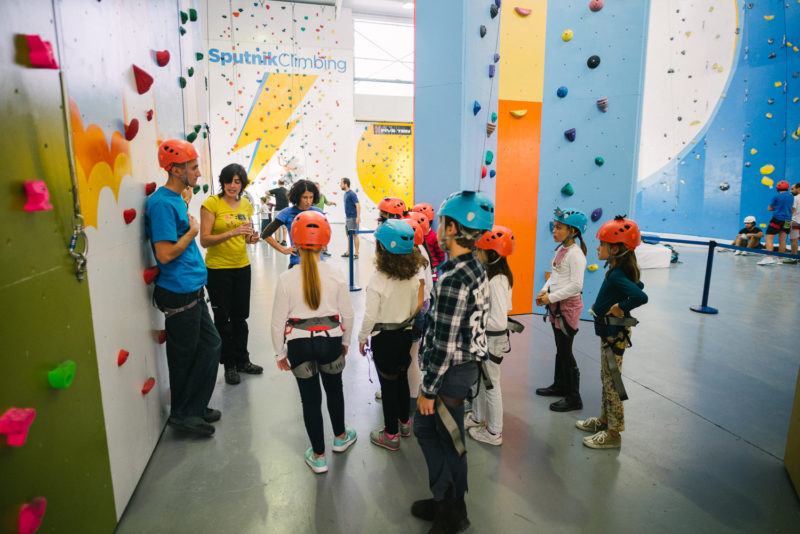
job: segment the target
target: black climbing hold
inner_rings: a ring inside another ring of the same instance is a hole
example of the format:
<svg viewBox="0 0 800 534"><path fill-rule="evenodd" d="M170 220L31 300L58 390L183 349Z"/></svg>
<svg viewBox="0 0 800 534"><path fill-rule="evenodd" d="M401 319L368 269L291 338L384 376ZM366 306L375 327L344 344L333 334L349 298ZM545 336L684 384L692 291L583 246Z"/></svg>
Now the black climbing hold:
<svg viewBox="0 0 800 534"><path fill-rule="evenodd" d="M490 6L490 15L493 20L497 15L499 11L498 5L492 4Z"/></svg>
<svg viewBox="0 0 800 534"><path fill-rule="evenodd" d="M481 25L480 28L480 37L482 38L486 35L487 31L487 30L485 25Z"/></svg>
<svg viewBox="0 0 800 534"><path fill-rule="evenodd" d="M727 191L730 187L731 186L727 183L729 182L723 182L719 185L719 189L722 191Z"/></svg>
<svg viewBox="0 0 800 534"><path fill-rule="evenodd" d="M674 73L675 72L673 68L669 68L671 69L668 69L667 73L670 74Z"/></svg>
<svg viewBox="0 0 800 534"><path fill-rule="evenodd" d="M587 66L592 69L596 68L600 63L600 57L596 55L593 55L588 58L587 62Z"/></svg>
<svg viewBox="0 0 800 534"><path fill-rule="evenodd" d="M769 54L768 59L772 59L776 57L776 53L774 52L773 52Z"/></svg>

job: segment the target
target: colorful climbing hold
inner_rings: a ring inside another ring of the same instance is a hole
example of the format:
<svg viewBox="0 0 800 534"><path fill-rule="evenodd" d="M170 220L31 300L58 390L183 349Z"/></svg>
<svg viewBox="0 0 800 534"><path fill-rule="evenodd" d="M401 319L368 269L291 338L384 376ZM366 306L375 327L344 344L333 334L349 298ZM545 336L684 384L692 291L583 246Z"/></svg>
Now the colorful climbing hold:
<svg viewBox="0 0 800 534"><path fill-rule="evenodd" d="M485 25L481 25L479 31L481 39L482 38L486 35L487 31L487 29Z"/></svg>
<svg viewBox="0 0 800 534"><path fill-rule="evenodd" d="M591 272L597 271L598 269L598 265L596 264L591 264L587 266L587 270Z"/></svg>
<svg viewBox="0 0 800 534"><path fill-rule="evenodd" d="M146 117L148 121L151 121L153 117L153 110L151 109L146 112Z"/></svg>
<svg viewBox="0 0 800 534"><path fill-rule="evenodd" d="M158 332L158 335L157 340L159 344L164 344L166 341L166 331L163 329Z"/></svg>
<svg viewBox="0 0 800 534"><path fill-rule="evenodd" d="M202 187L204 193L207 193L209 189L209 185L208 184L204 184Z"/></svg>
<svg viewBox="0 0 800 534"><path fill-rule="evenodd" d="M54 55L52 45L50 42L42 40L38 35L26 35L26 42L28 46L28 59L33 67L53 69L58 69L59 67Z"/></svg>
<svg viewBox="0 0 800 534"><path fill-rule="evenodd" d="M512 110L509 112L513 118L521 118L525 116L527 112L527 109L523 109L519 110Z"/></svg>
<svg viewBox="0 0 800 534"><path fill-rule="evenodd" d="M159 273L159 269L158 266L153 266L145 269L143 275L144 282L148 285L152 283L155 280Z"/></svg>
<svg viewBox="0 0 800 534"><path fill-rule="evenodd" d="M565 86L560 86L557 90L557 96L560 98L564 98L568 93L568 88Z"/></svg>
<svg viewBox="0 0 800 534"><path fill-rule="evenodd" d="M191 143L195 141L197 137L197 133L193 132L190 132L186 137L187 141L188 141Z"/></svg>
<svg viewBox="0 0 800 534"><path fill-rule="evenodd" d="M602 208L596 208L591 214L591 219L593 222L597 222L602 216L603 212Z"/></svg>
<svg viewBox="0 0 800 534"><path fill-rule="evenodd" d="M187 70L188 77L192 77L194 73L194 69L193 67L189 67Z"/></svg>
<svg viewBox="0 0 800 534"><path fill-rule="evenodd" d="M596 157L594 161L597 166L601 166L604 164L604 160L602 157L598 156L599 157Z"/></svg>
<svg viewBox="0 0 800 534"><path fill-rule="evenodd" d="M137 89L137 91L140 95L146 93L150 88L153 82L153 77L143 70L134 64L133 67L133 71Z"/></svg>
<svg viewBox="0 0 800 534"><path fill-rule="evenodd" d="M496 122L498 117L496 112L492 112L490 116L490 118L491 122Z"/></svg>
<svg viewBox="0 0 800 534"><path fill-rule="evenodd" d="M198 19L197 11L195 9L191 8L190 10L189 8L189 20L194 22L195 21L199 20Z"/></svg>
<svg viewBox="0 0 800 534"><path fill-rule="evenodd" d="M493 159L493 154L492 152L487 150L486 153L485 157L485 161L486 165L488 165L492 163Z"/></svg>
<svg viewBox="0 0 800 534"><path fill-rule="evenodd" d="M480 103L476 100L473 104L473 114L476 115L477 115L481 108L481 107Z"/></svg>
<svg viewBox="0 0 800 534"><path fill-rule="evenodd" d="M48 381L51 387L58 389L65 389L70 386L74 377L76 369L76 363L71 360L66 360L58 365L56 368L48 372Z"/></svg>
<svg viewBox="0 0 800 534"><path fill-rule="evenodd" d="M123 211L123 217L125 221L126 224L130 224L136 217L137 213L135 209L131 208Z"/></svg>
<svg viewBox="0 0 800 534"><path fill-rule="evenodd" d="M607 112L608 108L608 102L609 102L607 97L604 97L597 100L597 106L600 111L604 113Z"/></svg>
<svg viewBox="0 0 800 534"><path fill-rule="evenodd" d="M772 21L774 19L774 15L765 15L764 18L765 21Z"/></svg>
<svg viewBox="0 0 800 534"><path fill-rule="evenodd" d="M772 179L766 176L765 176L763 177L762 178L761 183L766 186L771 188L773 186L774 182Z"/></svg>
<svg viewBox="0 0 800 534"><path fill-rule="evenodd" d="M589 6L590 10L595 12L601 10L603 6L603 0L591 0L589 4Z"/></svg>
<svg viewBox="0 0 800 534"><path fill-rule="evenodd" d="M486 127L487 137L490 137L492 133L496 130L496 125L492 123L487 123Z"/></svg>
<svg viewBox="0 0 800 534"><path fill-rule="evenodd" d="M118 367L123 365L127 360L130 353L127 351L123 349L121 349L118 354L118 358L117 361Z"/></svg>
<svg viewBox="0 0 800 534"><path fill-rule="evenodd" d="M185 88L187 83L185 78L183 77L179 77L179 84L181 88Z"/></svg>
<svg viewBox="0 0 800 534"><path fill-rule="evenodd" d="M494 178L496 175L496 171L493 169L489 171L489 174L490 178Z"/></svg>
<svg viewBox="0 0 800 534"><path fill-rule="evenodd" d="M167 49L162 51L155 51L156 61L157 65L163 67L169 63L170 59L170 53Z"/></svg>
<svg viewBox="0 0 800 534"><path fill-rule="evenodd" d="M765 116L767 119L771 119L773 117L772 113L766 113Z"/></svg>
<svg viewBox="0 0 800 534"><path fill-rule="evenodd" d="M775 169L774 165L770 164L763 165L760 169L761 174L765 175L769 175L773 173Z"/></svg>
<svg viewBox="0 0 800 534"><path fill-rule="evenodd" d="M19 534L35 534L40 528L47 505L47 498L39 497L28 503L24 504L21 508L18 519L18 530Z"/></svg>
<svg viewBox="0 0 800 534"><path fill-rule="evenodd" d="M576 138L576 130L575 128L571 128L565 131L564 132L564 136L568 141L573 142Z"/></svg>
<svg viewBox="0 0 800 534"><path fill-rule="evenodd" d="M182 36L186 34L187 33L185 28L181 27L180 26L179 31L180 35Z"/></svg>
<svg viewBox="0 0 800 534"><path fill-rule="evenodd" d="M567 42L571 40L573 36L573 31L569 29L568 29L563 32L561 36L563 41Z"/></svg>
<svg viewBox="0 0 800 534"><path fill-rule="evenodd" d="M499 12L499 9L497 5L491 3L490 8L490 16L493 20L496 17Z"/></svg>
<svg viewBox="0 0 800 534"><path fill-rule="evenodd" d="M757 153L757 149L756 148L752 148L750 151L751 156L752 155L755 155Z"/></svg>
<svg viewBox="0 0 800 534"><path fill-rule="evenodd" d="M24 210L29 212L34 211L45 211L52 210L53 206L49 201L49 192L44 181L40 180L30 180L25 182L24 186L27 197L27 201L24 207Z"/></svg>
<svg viewBox="0 0 800 534"><path fill-rule="evenodd" d="M593 69L600 65L600 57L596 55L591 55L587 60L587 66L591 69Z"/></svg>
<svg viewBox="0 0 800 534"><path fill-rule="evenodd" d="M495 74L495 66L494 64L490 64L489 66L488 73L489 78L493 78Z"/></svg>
<svg viewBox="0 0 800 534"><path fill-rule="evenodd" d="M9 408L0 418L0 434L6 434L8 446L23 446L28 436L29 428L35 417L37 411L33 408Z"/></svg>
<svg viewBox="0 0 800 534"><path fill-rule="evenodd" d="M193 194L197 194L200 190L201 189L199 185L195 185L193 188Z"/></svg>
<svg viewBox="0 0 800 534"><path fill-rule="evenodd" d="M481 178L485 178L487 174L487 170L486 166L482 166L481 169Z"/></svg>
<svg viewBox="0 0 800 534"><path fill-rule="evenodd" d="M188 21L189 17L187 13L182 11L180 13L181 23L184 24Z"/></svg>
<svg viewBox="0 0 800 534"><path fill-rule="evenodd" d="M775 87L778 88L782 86L782 82L780 81L776 81L774 84Z"/></svg>
<svg viewBox="0 0 800 534"><path fill-rule="evenodd" d="M143 395L147 394L151 391L155 384L155 380L152 376L151 378L150 376L143 386L141 391Z"/></svg>
<svg viewBox="0 0 800 534"><path fill-rule="evenodd" d="M569 183L566 183L561 189L561 193L567 196L571 196L574 194L574 190L573 186Z"/></svg>
<svg viewBox="0 0 800 534"><path fill-rule="evenodd" d="M723 182L719 185L719 189L722 191L726 191L729 190L730 186L728 182Z"/></svg>
<svg viewBox="0 0 800 534"><path fill-rule="evenodd" d="M531 9L524 8L520 7L515 7L514 9L516 13L520 16L525 17L531 14Z"/></svg>
<svg viewBox="0 0 800 534"><path fill-rule="evenodd" d="M498 62L500 58L500 54L499 53L495 53L493 58L495 63L497 63Z"/></svg>
<svg viewBox="0 0 800 534"><path fill-rule="evenodd" d="M146 196L148 196L154 192L156 191L157 186L156 182L150 182L145 185L145 190Z"/></svg>
<svg viewBox="0 0 800 534"><path fill-rule="evenodd" d="M196 60L199 61L203 60L204 57L203 53L198 52L197 54L196 52Z"/></svg>
<svg viewBox="0 0 800 534"><path fill-rule="evenodd" d="M138 132L139 127L139 123L138 119L134 118L127 126L126 124L124 136L127 141L130 141L134 139Z"/></svg>
<svg viewBox="0 0 800 534"><path fill-rule="evenodd" d="M194 125L193 129L195 133L199 133L201 129L202 126L199 124L195 124L197 125Z"/></svg>

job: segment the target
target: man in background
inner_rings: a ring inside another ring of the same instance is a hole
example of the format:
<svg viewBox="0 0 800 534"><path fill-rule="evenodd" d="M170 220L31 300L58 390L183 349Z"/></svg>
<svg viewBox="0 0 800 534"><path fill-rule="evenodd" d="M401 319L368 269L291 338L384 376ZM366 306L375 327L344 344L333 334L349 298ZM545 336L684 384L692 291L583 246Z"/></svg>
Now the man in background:
<svg viewBox="0 0 800 534"><path fill-rule="evenodd" d="M289 206L288 191L285 187L285 182L283 178L278 180L278 187L269 190L269 194L273 196L275 200L275 212L278 213ZM278 240L281 246L287 246L287 235L285 226L281 226L278 230Z"/></svg>
<svg viewBox="0 0 800 534"><path fill-rule="evenodd" d="M360 223L360 204L357 195L350 188L350 182L349 178L342 178L340 184L341 189L345 192L344 196L345 218L346 216L345 227L349 235L349 230L358 231ZM353 239L354 260L358 258L359 246L359 241L358 234L354 234ZM341 257L349 257L349 251L346 251Z"/></svg>

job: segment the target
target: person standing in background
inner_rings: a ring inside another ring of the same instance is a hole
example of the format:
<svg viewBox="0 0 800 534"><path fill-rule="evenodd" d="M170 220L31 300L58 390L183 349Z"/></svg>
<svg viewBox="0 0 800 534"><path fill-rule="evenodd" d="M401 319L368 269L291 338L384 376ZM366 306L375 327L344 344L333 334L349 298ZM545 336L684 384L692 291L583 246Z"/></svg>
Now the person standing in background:
<svg viewBox="0 0 800 534"><path fill-rule="evenodd" d="M350 182L349 178L342 178L340 185L341 189L345 192L344 198L344 202L346 222L345 227L348 234L350 230L358 231L360 223L360 204L357 195L350 188ZM358 259L359 247L359 241L358 234L354 234L353 239L353 245L354 259ZM348 257L350 252L345 252L341 257Z"/></svg>
<svg viewBox="0 0 800 534"><path fill-rule="evenodd" d="M268 200L266 196L260 198L261 204L259 213L260 215L260 230L262 233L271 219L270 206Z"/></svg>
<svg viewBox="0 0 800 534"><path fill-rule="evenodd" d="M275 200L275 211L279 212L289 206L288 190L285 187L285 182L282 178L278 180L278 187L269 190L269 194L273 196ZM278 229L278 240L279 244L285 247L287 244L287 234L285 226Z"/></svg>
<svg viewBox="0 0 800 534"><path fill-rule="evenodd" d="M326 206L336 206L336 203L328 200L322 192L321 186L319 182L314 182L317 187L319 191L319 202L315 206L324 212Z"/></svg>

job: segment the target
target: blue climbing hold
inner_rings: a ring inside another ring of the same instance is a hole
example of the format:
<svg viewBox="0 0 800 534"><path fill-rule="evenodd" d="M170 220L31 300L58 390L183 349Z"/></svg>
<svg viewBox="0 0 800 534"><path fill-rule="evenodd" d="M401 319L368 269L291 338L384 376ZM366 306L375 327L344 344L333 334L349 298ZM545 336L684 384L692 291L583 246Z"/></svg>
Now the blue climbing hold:
<svg viewBox="0 0 800 534"><path fill-rule="evenodd" d="M497 63L499 61L500 57L499 53L495 53L494 56L494 62Z"/></svg>
<svg viewBox="0 0 800 534"><path fill-rule="evenodd" d="M573 143L576 138L576 128L572 128L567 130L564 133L565 138L569 141Z"/></svg>
<svg viewBox="0 0 800 534"><path fill-rule="evenodd" d="M557 96L560 98L564 98L568 93L568 89L566 86L562 86L557 89Z"/></svg>
<svg viewBox="0 0 800 534"><path fill-rule="evenodd" d="M489 78L493 78L495 74L495 66L494 64L490 64L489 67Z"/></svg>
<svg viewBox="0 0 800 534"><path fill-rule="evenodd" d="M476 116L481 109L481 106L478 101L474 101L473 108L473 114Z"/></svg>
<svg viewBox="0 0 800 534"><path fill-rule="evenodd" d="M490 178L494 178L496 175L496 171L493 169L489 171L489 174Z"/></svg>
<svg viewBox="0 0 800 534"><path fill-rule="evenodd" d="M499 8L501 7L501 0L494 0L495 5Z"/></svg>
<svg viewBox="0 0 800 534"><path fill-rule="evenodd" d="M597 222L602 216L603 212L602 208L598 208L594 210L593 210L591 214L591 219L593 222Z"/></svg>

